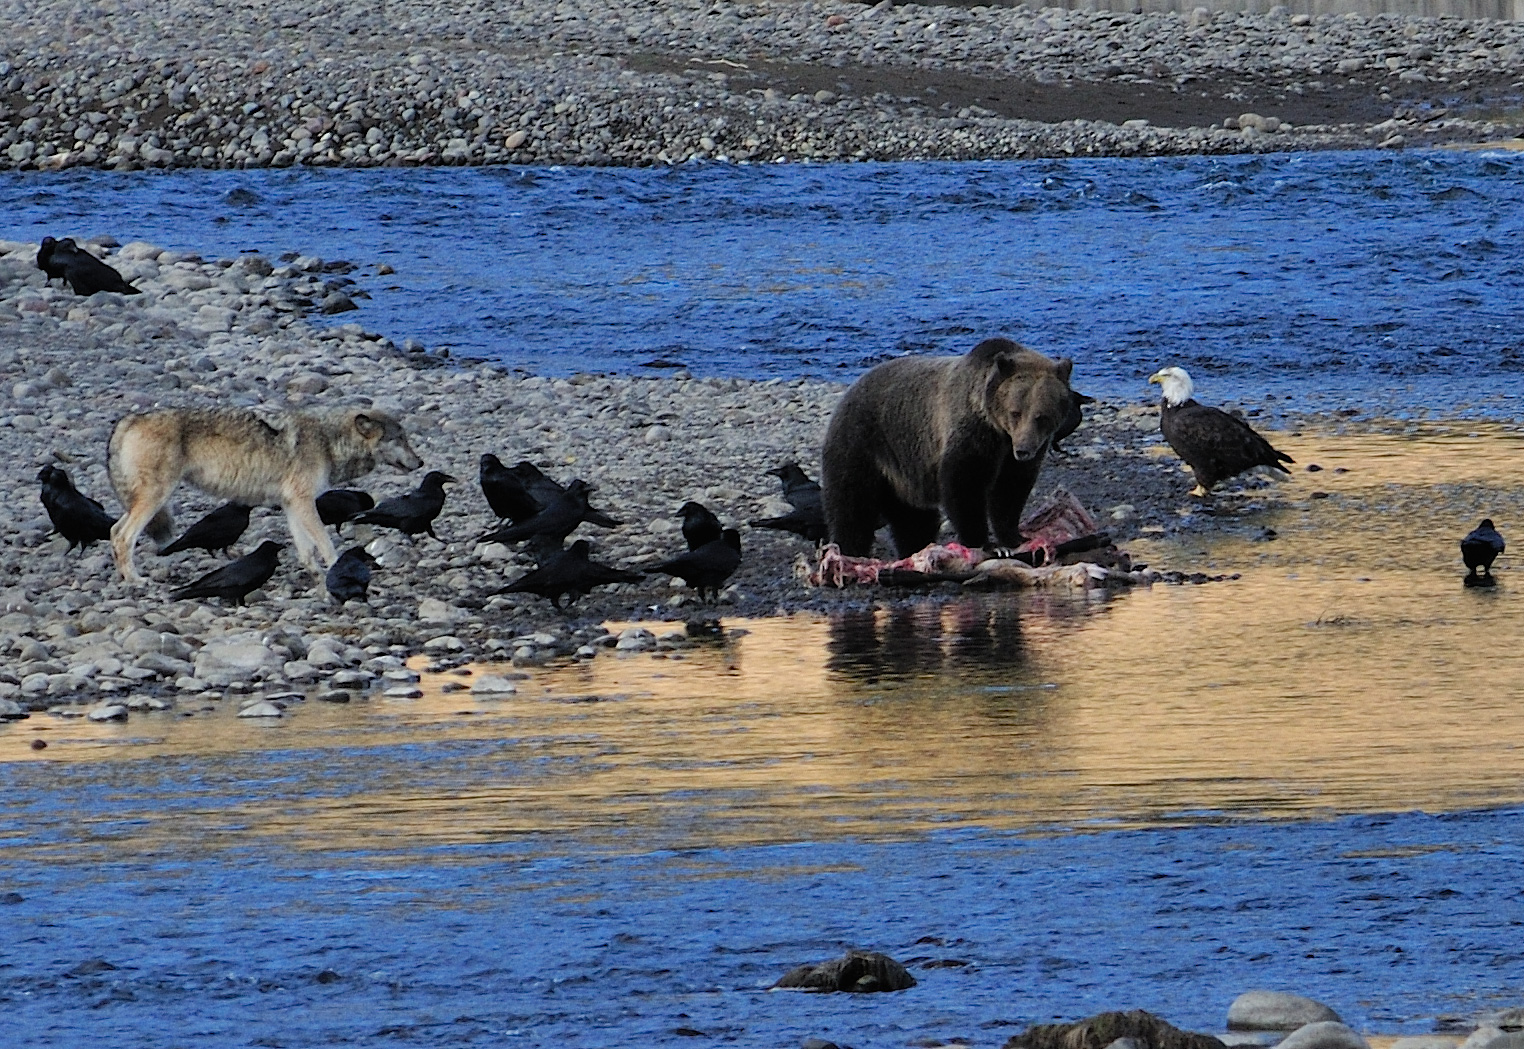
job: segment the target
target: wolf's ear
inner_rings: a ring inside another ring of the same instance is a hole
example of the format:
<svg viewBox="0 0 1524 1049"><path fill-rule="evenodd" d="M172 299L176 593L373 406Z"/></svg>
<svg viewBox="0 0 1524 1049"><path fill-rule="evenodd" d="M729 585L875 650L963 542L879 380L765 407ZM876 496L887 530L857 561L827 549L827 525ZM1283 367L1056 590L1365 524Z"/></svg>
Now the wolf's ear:
<svg viewBox="0 0 1524 1049"><path fill-rule="evenodd" d="M382 423L363 413L357 413L354 419L354 424L357 432L366 439L372 439L380 437L384 432L384 427Z"/></svg>

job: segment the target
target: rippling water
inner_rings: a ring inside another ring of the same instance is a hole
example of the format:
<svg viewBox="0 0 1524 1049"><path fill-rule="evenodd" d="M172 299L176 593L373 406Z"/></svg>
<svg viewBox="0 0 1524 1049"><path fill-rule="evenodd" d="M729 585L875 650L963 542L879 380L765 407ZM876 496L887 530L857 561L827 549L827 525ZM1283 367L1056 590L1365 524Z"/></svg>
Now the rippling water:
<svg viewBox="0 0 1524 1049"><path fill-rule="evenodd" d="M1426 1032L1443 1013L1467 1014L1524 999L1518 876L1524 850L1524 653L1509 641L1524 630L1508 560L1493 591L1462 589L1452 533L1487 509L1504 521L1524 518L1524 435L1486 424L1409 436L1285 435L1288 451L1325 471L1301 475L1268 510L1219 518L1205 534L1136 548L1152 560L1242 571L1237 581L1101 595L992 595L945 604L731 623L729 636L666 658L613 658L535 671L515 696L491 701L442 689L455 676L426 674L422 700L299 705L280 723L241 722L228 704L100 726L40 717L0 728L0 895L1 984L8 1034L20 1044L371 1045L790 1045L817 1035L856 1045L999 1044L1020 1026L1112 1008L1147 1007L1184 1026L1220 1030L1230 999L1249 987L1286 988L1325 999L1361 1030ZM763 992L789 966L859 945L910 961L917 989L865 999Z"/></svg>
<svg viewBox="0 0 1524 1049"><path fill-rule="evenodd" d="M1318 995L1363 1029L1426 1031L1438 1015L1524 1000L1517 875L1524 832L1524 656L1508 641L1524 629L1506 565L1496 591L1459 588L1453 538L1483 515L1524 520L1524 436L1487 423L1402 438L1288 434L1280 444L1324 473L1300 474L1273 511L1221 519L1181 543L1136 545L1145 558L1244 573L1233 583L1112 595L989 597L937 607L731 624L731 638L666 660L613 660L538 671L516 698L489 702L431 687L422 701L301 706L275 725L193 707L104 727L39 717L0 728L0 998L13 1044L378 1045L788 1045L815 1034L866 1047L958 1038L998 1046L1016 1026L1113 1008L1148 1007L1185 1026L1217 1029L1237 992L1260 985ZM1522 267L1518 158L1435 153L843 167L0 175L0 237L107 232L207 254L295 250L396 267L356 318L373 328L548 372L637 369L656 358L712 374L849 376L887 353L958 350L992 330L1077 359L1083 389L1131 399L1160 361L1182 361L1221 397L1288 396L1297 408L1352 403L1395 414L1517 414L1517 286ZM869 1000L762 993L784 969L855 944L911 959L919 988Z"/></svg>
<svg viewBox="0 0 1524 1049"><path fill-rule="evenodd" d="M1392 413L1511 414L1523 366L1515 291L1524 272L1524 159L1507 153L1292 153L1250 157L829 166L688 166L672 169L469 169L0 175L0 236L106 233L208 254L292 250L395 266L396 277L365 279L376 298L341 320L547 373L635 369L657 360L710 374L850 376L885 356L910 351L960 352L988 333L1007 333L1051 354L1075 357L1081 387L1113 398L1146 396L1143 380L1164 361L1185 364L1219 400L1277 394L1309 410L1350 403ZM232 189L252 190L256 204L229 204Z"/></svg>

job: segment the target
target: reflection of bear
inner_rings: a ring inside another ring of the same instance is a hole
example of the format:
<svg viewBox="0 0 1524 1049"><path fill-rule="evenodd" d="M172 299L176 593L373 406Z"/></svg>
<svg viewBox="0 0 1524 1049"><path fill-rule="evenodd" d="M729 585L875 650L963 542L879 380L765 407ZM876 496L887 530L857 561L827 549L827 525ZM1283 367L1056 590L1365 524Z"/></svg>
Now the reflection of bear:
<svg viewBox="0 0 1524 1049"><path fill-rule="evenodd" d="M831 540L847 555L868 556L878 526L887 519L900 556L908 556L936 539L944 509L960 543L977 548L988 544L991 524L1001 546L1020 545L1019 520L1052 438L1070 407L1071 360L1053 360L1004 339L988 339L963 357L906 357L883 363L863 375L845 394L828 425L822 459L822 495Z"/></svg>

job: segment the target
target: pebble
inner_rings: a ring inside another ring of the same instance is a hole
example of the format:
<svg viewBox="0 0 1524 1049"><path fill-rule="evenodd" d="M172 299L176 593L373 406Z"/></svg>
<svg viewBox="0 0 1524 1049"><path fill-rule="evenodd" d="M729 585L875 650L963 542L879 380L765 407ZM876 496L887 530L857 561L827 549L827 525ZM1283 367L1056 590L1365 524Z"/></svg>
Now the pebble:
<svg viewBox="0 0 1524 1049"><path fill-rule="evenodd" d="M280 706L268 700L258 700L243 707L239 712L237 716L241 718L259 718L282 717L284 712Z"/></svg>
<svg viewBox="0 0 1524 1049"><path fill-rule="evenodd" d="M1206 12L1049 11L1032 4L938 7L933 29L918 5L865 8L850 2L721 5L692 0L658 4L577 0L495 7L491 31L504 39L535 40L535 48L484 47L477 12L432 0L411 4L399 18L371 19L364 7L342 3L318 21L297 0L268 0L258 24L231 20L212 28L193 5L161 5L94 18L82 37L73 4L44 0L9 13L0 62L12 112L0 140L0 163L22 170L460 165L464 164L671 164L703 160L751 162L1197 153L1373 145L1363 126L1173 128L1072 119L1053 124L1003 117L975 105L942 109L929 97L912 102L824 89L790 94L750 78L748 66L805 61L825 67L871 65L933 75L949 69L1047 83L1134 83L1172 90L1193 82L1251 79L1302 86L1361 77L1373 95L1386 88L1434 85L1435 99L1460 94L1472 81L1517 79L1524 56L1524 27L1519 22L1373 15ZM1416 136L1442 129L1478 137L1506 137L1495 124L1417 111L1403 118ZM680 42L684 57L665 70L632 68L631 58L669 52ZM261 34L265 26L302 26L303 47L291 47ZM324 311L356 308L351 296L334 290L319 300ZM740 67L700 75L693 61L733 61L747 55ZM236 188L224 200L231 207L253 203ZM305 273L322 269L303 257L292 264Z"/></svg>

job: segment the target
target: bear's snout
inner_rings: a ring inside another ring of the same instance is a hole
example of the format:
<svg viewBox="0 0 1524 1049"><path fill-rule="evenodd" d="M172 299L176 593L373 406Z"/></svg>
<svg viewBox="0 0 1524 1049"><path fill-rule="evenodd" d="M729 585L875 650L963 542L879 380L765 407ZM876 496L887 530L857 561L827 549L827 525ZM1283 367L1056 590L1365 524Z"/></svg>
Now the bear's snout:
<svg viewBox="0 0 1524 1049"><path fill-rule="evenodd" d="M1013 457L1019 462L1028 462L1039 458L1045 450L1047 442L1045 441L1035 447L1029 447L1014 443L1012 447Z"/></svg>

